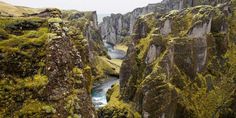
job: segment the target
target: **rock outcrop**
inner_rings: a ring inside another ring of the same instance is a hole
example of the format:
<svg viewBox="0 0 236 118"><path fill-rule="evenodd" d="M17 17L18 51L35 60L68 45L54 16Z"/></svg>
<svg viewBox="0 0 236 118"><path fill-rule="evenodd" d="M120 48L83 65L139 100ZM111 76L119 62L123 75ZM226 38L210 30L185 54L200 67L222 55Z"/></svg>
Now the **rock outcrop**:
<svg viewBox="0 0 236 118"><path fill-rule="evenodd" d="M62 19L63 13L57 9L46 9L46 10L37 14L31 14L30 17L1 17L0 20L1 23L0 28L1 33L0 48L0 117L62 117L60 118L68 117L78 117L95 118L97 117L95 109L90 96L92 81L92 71L90 65L89 42L85 34L87 22L94 22L85 17L82 19L75 19L72 21L67 21L67 19Z"/></svg>
<svg viewBox="0 0 236 118"><path fill-rule="evenodd" d="M140 16L148 14L153 12L156 13L166 13L172 10L181 10L185 8L191 7L199 5L216 5L220 3L223 3L230 0L227 0L181 0L164 0L160 3L154 4L150 4L145 7L135 9L135 10L126 14L110 14L112 15L104 18L102 23L99 25L101 34L104 41L105 40L109 43L114 44L122 42L125 38L130 36L133 33L134 25L137 20ZM165 25L168 25L168 20L167 20ZM165 27L168 29L170 28Z"/></svg>
<svg viewBox="0 0 236 118"><path fill-rule="evenodd" d="M235 45L235 19L235 13L236 1L229 2L221 1L225 3L216 6L216 1L206 2L206 4L213 4L214 6L205 5L197 6L200 2L194 1L191 5L196 7L193 7L178 11L174 11L164 14L157 13L149 14L139 18L134 26L133 39L128 51L127 56L122 65L120 75L120 87L121 101L126 101L126 103L133 103L136 110L141 114L143 118L160 118L164 117L169 118L198 117L196 118L211 117L236 117L235 100L235 69ZM142 27L146 27L146 32L141 31ZM167 0L162 2L166 4L171 1Z"/></svg>

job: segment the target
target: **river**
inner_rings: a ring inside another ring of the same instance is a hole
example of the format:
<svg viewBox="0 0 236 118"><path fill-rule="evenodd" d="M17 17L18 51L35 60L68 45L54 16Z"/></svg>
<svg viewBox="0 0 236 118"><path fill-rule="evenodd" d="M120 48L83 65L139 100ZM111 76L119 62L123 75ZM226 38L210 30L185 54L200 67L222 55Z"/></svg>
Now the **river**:
<svg viewBox="0 0 236 118"><path fill-rule="evenodd" d="M108 80L107 78L103 83L99 84L95 84L93 87L92 92L92 101L95 106L96 109L104 106L107 104L106 94L107 92L111 87L114 83L119 82L119 78L111 76L108 76ZM114 49L112 45L105 43L104 44L105 46L108 50L108 54L111 58L112 59L123 59L125 57L126 53L126 52L120 50Z"/></svg>

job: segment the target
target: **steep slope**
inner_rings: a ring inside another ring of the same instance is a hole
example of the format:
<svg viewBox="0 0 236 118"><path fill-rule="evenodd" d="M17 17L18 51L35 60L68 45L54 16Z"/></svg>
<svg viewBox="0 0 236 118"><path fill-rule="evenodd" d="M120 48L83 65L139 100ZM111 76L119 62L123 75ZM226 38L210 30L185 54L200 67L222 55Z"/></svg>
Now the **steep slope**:
<svg viewBox="0 0 236 118"><path fill-rule="evenodd" d="M130 35L132 35L134 25L138 18L139 17L146 14L154 12L154 13L158 12L159 13L164 13L168 12L172 10L180 10L189 7L200 5L217 5L218 3L222 3L226 1L228 0L225 0L178 0L164 0L160 3L154 4L149 4L148 6L140 8L138 8L134 10L133 11L123 15L121 14L111 14L111 16L107 17L104 18L102 23L100 25L100 31L103 39L107 41L109 43L114 44L122 42L129 42L130 40Z"/></svg>
<svg viewBox="0 0 236 118"><path fill-rule="evenodd" d="M93 78L94 81L98 81L103 80L107 78L106 76L109 75L119 75L119 73L114 70L114 66L109 63L110 60L106 57L108 57L106 48L105 48L100 34L98 29L97 16L96 11L88 12L81 12L74 10L68 10L62 12L62 18L68 23L66 23L71 30L69 33L73 38L77 38L75 34L79 34L77 33L80 32L79 37L82 38L84 37L88 40L82 40L86 43L87 42L86 48L80 46L79 49L85 49L82 54L82 59L91 66Z"/></svg>
<svg viewBox="0 0 236 118"><path fill-rule="evenodd" d="M96 113L90 96L92 76L91 69L89 62L89 45L88 40L83 33L86 29L77 30L74 32L75 25L79 27L83 27L87 24L79 19L76 19L74 24L67 23L63 20L61 11L57 9L47 9L44 11L30 16L32 17L1 17L0 20L0 69L0 116L3 117L76 117L97 118ZM90 22L90 19L85 19L86 21Z"/></svg>
<svg viewBox="0 0 236 118"><path fill-rule="evenodd" d="M120 75L120 94L113 98L114 91L108 94L111 98L111 103L100 111L99 114L108 114L114 111L117 115L122 108L120 104L127 104L138 111L143 118L159 118L163 117L170 118L189 118L222 117L233 118L236 116L235 97L236 84L235 82L236 72L235 59L235 13L236 1L231 2L229 1L216 7L205 5L185 9L180 11L175 10L165 14L155 13L149 14L139 18L135 24L131 43L128 50L127 56L122 65ZM135 113L126 109L129 114ZM110 110L111 105L114 110ZM113 99L120 100L115 102Z"/></svg>

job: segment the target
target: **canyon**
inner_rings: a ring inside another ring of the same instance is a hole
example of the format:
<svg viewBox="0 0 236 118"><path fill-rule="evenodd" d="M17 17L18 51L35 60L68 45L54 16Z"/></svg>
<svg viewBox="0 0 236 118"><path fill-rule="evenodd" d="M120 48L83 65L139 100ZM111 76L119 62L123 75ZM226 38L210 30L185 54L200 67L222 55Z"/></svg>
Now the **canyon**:
<svg viewBox="0 0 236 118"><path fill-rule="evenodd" d="M98 23L97 11L60 10L56 8L39 9L14 6L0 1L0 117L4 117L71 118L205 118L209 117L216 118L236 118L236 17L236 0L163 0L162 2L148 5L125 14L113 14L103 18L102 22ZM9 13L5 8L11 9Z"/></svg>

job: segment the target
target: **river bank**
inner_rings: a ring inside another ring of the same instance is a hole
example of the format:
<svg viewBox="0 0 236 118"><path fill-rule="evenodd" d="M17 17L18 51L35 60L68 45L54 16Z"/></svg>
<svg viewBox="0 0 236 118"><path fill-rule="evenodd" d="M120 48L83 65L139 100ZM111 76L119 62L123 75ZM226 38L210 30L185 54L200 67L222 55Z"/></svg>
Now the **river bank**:
<svg viewBox="0 0 236 118"><path fill-rule="evenodd" d="M111 59L109 59L105 57L99 57L100 59L104 61L104 63L101 63L100 67L104 67L108 65L112 66L112 68L115 72L114 75L110 74L105 77L102 78L105 78L101 80L94 83L92 91L92 101L95 106L96 110L97 109L106 105L107 104L107 100L106 95L107 91L110 89L113 84L118 83L119 85L119 77L116 75L119 75L121 65L123 60L121 60L125 57L126 53L125 50L120 50L122 49L114 48L116 47L109 44L105 43L104 44L108 51L108 55L109 55ZM104 76L106 74L105 72Z"/></svg>

